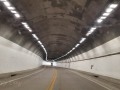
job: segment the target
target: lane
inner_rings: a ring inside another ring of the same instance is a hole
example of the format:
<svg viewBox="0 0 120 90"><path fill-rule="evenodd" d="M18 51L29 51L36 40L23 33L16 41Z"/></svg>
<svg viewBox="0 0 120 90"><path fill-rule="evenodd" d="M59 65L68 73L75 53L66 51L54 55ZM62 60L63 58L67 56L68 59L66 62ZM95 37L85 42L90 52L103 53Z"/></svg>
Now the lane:
<svg viewBox="0 0 120 90"><path fill-rule="evenodd" d="M40 69L42 68L40 68L34 71L29 72L22 74L18 74L17 76L4 78L0 79L0 86L3 85L13 82L18 80L23 79L27 77L29 77L33 75L37 74L43 71L45 68Z"/></svg>
<svg viewBox="0 0 120 90"><path fill-rule="evenodd" d="M47 89L45 90L53 90L56 80L57 76L57 69L54 69L54 71L53 75L51 79L51 81Z"/></svg>
<svg viewBox="0 0 120 90"><path fill-rule="evenodd" d="M78 75L74 73L69 71L70 70L59 68L52 68L48 67L50 68L46 68L44 71L36 73L27 77L23 78L21 78L17 80L14 79L15 81L2 85L0 85L0 90L109 90L93 82Z"/></svg>
<svg viewBox="0 0 120 90"><path fill-rule="evenodd" d="M43 71L33 75L29 77L23 78L19 80L17 80L13 82L8 83L3 85L0 85L0 90L46 90L48 85L49 85L51 79L54 69L52 68L48 68Z"/></svg>
<svg viewBox="0 0 120 90"><path fill-rule="evenodd" d="M102 87L99 85L86 79L75 74L67 70L59 69L58 70L58 74L55 86L54 85L54 90L107 90L109 89L105 89L104 87Z"/></svg>

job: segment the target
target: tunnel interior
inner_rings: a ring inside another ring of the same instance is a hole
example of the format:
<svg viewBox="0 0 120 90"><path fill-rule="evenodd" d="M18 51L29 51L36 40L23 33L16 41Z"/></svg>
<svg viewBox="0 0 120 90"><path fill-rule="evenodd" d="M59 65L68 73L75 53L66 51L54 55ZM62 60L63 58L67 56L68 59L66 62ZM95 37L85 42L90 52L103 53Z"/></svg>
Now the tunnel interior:
<svg viewBox="0 0 120 90"><path fill-rule="evenodd" d="M112 4L119 4L119 0L11 0L7 1L12 5L7 4L9 3L5 3L4 4L5 0L1 0L0 5L0 15L1 23L5 23L5 24L10 26L12 30L8 31L0 31L1 36L2 36L12 41L29 50L30 50L38 55L40 55L44 60L49 61L60 61L83 53L92 49L113 39L119 36L120 34L120 30L118 30L120 27L119 23L120 21L120 8L118 5L112 12L102 23L96 21L104 13L105 9L111 5ZM97 28L96 29L96 31L89 36L86 36L87 32L93 27ZM10 12L11 9L7 7L14 7L16 9L11 11ZM81 39L85 39L84 43L80 43ZM18 12L19 16L15 18L16 12ZM25 27L26 22L29 27Z"/></svg>
<svg viewBox="0 0 120 90"><path fill-rule="evenodd" d="M120 0L0 0L0 90L120 90L120 29Z"/></svg>

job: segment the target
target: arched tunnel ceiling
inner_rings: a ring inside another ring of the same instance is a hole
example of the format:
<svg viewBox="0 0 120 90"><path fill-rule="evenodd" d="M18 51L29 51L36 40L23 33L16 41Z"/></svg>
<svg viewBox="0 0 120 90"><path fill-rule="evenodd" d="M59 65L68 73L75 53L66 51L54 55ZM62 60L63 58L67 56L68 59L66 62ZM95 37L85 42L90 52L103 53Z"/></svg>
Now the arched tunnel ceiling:
<svg viewBox="0 0 120 90"><path fill-rule="evenodd" d="M77 43L78 43L82 35L81 34L81 29L84 24L85 24L83 20L82 19L82 13L83 11L87 0L12 0L14 4L18 9L22 12L26 19L34 29L34 31L38 36L45 46L48 53L48 59L54 59L59 57L63 55L67 52Z"/></svg>
<svg viewBox="0 0 120 90"><path fill-rule="evenodd" d="M110 1L115 1L113 0L10 0L15 6L24 16L24 17L29 24L30 24L34 31L33 33L36 33L39 38L44 45L48 53L48 59L51 60L55 59L65 54L70 50L79 42L80 38L84 36L86 32L90 25L92 25L94 21L100 12L104 9L106 4Z"/></svg>

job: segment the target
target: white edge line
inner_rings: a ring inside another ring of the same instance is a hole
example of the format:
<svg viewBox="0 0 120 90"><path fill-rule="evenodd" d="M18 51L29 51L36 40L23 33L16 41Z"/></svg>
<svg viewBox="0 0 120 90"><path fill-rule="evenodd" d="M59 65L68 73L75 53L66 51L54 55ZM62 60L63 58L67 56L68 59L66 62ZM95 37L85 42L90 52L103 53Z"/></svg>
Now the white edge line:
<svg viewBox="0 0 120 90"><path fill-rule="evenodd" d="M39 71L25 76L15 79L11 80L10 81L1 83L0 86L5 84L19 80L33 75L40 72L44 70L45 69L43 69Z"/></svg>
<svg viewBox="0 0 120 90"><path fill-rule="evenodd" d="M97 84L108 90L113 90L109 88L93 80L88 78L81 75L77 72L69 70L69 71L78 75L84 78Z"/></svg>

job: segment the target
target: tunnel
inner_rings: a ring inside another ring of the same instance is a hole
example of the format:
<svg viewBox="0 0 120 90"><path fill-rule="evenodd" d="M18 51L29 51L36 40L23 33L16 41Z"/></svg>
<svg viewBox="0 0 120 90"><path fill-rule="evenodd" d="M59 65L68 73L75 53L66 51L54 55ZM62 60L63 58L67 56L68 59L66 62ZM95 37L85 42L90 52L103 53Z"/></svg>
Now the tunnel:
<svg viewBox="0 0 120 90"><path fill-rule="evenodd" d="M120 90L120 22L120 0L0 0L0 90Z"/></svg>

